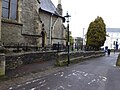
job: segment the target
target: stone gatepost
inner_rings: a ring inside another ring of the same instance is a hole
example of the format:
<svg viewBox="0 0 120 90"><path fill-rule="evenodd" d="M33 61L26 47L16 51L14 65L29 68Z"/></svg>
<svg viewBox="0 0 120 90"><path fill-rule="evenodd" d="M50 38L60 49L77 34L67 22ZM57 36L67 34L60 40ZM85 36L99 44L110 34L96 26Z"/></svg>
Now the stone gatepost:
<svg viewBox="0 0 120 90"><path fill-rule="evenodd" d="M0 54L0 76L6 75L5 74L5 55L4 54Z"/></svg>
<svg viewBox="0 0 120 90"><path fill-rule="evenodd" d="M5 74L5 55L1 53L0 54L0 76L6 75ZM2 9L2 0L0 0L0 51L2 47L3 47L1 43L1 21Z"/></svg>
<svg viewBox="0 0 120 90"><path fill-rule="evenodd" d="M2 13L1 15L2 11L2 0L0 0L0 42L1 40L1 17Z"/></svg>

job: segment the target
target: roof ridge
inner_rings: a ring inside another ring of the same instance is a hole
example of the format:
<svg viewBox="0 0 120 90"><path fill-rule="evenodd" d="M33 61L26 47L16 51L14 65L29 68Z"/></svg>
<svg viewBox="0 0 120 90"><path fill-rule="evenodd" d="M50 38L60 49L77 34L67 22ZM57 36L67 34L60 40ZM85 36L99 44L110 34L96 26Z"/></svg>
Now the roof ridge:
<svg viewBox="0 0 120 90"><path fill-rule="evenodd" d="M43 10L56 15L61 16L57 10L57 9L51 0L41 0L40 6L42 10Z"/></svg>

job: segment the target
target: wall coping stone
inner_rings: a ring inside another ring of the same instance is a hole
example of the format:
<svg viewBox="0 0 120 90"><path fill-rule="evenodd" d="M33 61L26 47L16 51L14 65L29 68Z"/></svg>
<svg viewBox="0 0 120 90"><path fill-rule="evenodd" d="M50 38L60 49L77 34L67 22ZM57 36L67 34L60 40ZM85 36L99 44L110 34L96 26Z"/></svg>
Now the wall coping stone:
<svg viewBox="0 0 120 90"><path fill-rule="evenodd" d="M40 54L45 53L56 53L58 51L31 51L29 52L25 52L15 53L11 53L4 55L7 56L11 56L24 55L29 54L34 53L32 54L37 54L42 53Z"/></svg>

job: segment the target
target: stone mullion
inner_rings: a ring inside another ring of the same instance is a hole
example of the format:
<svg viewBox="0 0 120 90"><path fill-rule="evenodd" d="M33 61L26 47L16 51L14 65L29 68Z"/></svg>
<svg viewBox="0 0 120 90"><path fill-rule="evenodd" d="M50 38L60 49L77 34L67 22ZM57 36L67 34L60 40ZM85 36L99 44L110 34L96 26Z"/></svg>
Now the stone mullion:
<svg viewBox="0 0 120 90"><path fill-rule="evenodd" d="M21 22L22 12L22 1L24 0L18 0L17 13L17 17L18 23L23 23Z"/></svg>
<svg viewBox="0 0 120 90"><path fill-rule="evenodd" d="M11 0L9 0L8 12L8 19L10 19L11 15L11 7L10 6Z"/></svg>

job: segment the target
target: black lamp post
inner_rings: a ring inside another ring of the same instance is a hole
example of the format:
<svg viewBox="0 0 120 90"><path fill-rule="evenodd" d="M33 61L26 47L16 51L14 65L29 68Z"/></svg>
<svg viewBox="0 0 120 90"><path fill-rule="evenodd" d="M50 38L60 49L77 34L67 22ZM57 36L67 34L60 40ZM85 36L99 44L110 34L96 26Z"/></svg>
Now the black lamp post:
<svg viewBox="0 0 120 90"><path fill-rule="evenodd" d="M67 20L66 19L67 24L67 28L68 40L67 44L68 46L68 64L67 65L71 64L70 63L70 54L69 53L70 49L69 51L70 44L69 31L69 17L71 17L68 13L67 11L66 16L64 16Z"/></svg>

